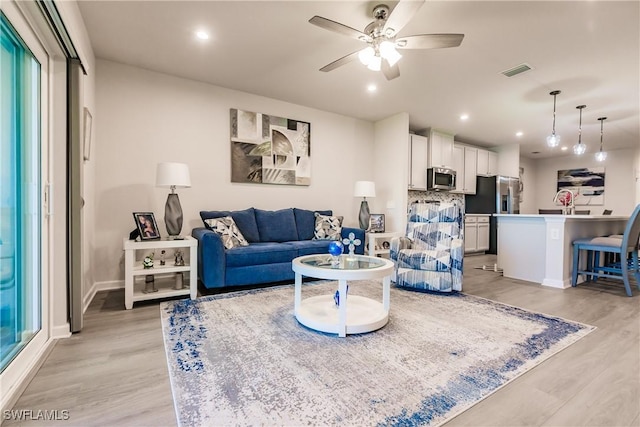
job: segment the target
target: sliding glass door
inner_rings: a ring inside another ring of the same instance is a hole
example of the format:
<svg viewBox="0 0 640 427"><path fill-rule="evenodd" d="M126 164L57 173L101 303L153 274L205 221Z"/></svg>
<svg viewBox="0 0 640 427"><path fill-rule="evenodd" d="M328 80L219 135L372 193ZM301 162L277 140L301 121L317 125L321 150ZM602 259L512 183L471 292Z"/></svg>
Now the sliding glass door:
<svg viewBox="0 0 640 427"><path fill-rule="evenodd" d="M0 193L0 372L4 370L8 365L42 327L42 258L41 143L41 66L2 12L0 18L1 34L0 81Z"/></svg>

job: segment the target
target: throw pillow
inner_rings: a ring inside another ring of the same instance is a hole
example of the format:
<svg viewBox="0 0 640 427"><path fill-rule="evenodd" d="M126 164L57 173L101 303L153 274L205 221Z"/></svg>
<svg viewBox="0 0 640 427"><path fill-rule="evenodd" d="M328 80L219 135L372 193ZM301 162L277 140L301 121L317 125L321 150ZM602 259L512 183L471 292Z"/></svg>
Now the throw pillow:
<svg viewBox="0 0 640 427"><path fill-rule="evenodd" d="M315 215L315 230L313 240L340 240L342 227L341 226L343 218L342 216L334 216L322 215L316 212Z"/></svg>
<svg viewBox="0 0 640 427"><path fill-rule="evenodd" d="M238 228L231 216L224 216L226 217L214 218L205 220L206 225L213 231L221 236L223 244L226 249L230 249L239 246L248 246L248 243Z"/></svg>

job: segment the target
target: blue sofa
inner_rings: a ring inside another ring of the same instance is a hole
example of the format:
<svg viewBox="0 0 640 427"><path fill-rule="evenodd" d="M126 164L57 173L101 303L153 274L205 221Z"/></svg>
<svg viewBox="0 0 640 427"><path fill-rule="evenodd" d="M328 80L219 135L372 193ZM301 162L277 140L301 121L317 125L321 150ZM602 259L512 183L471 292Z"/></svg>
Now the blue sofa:
<svg viewBox="0 0 640 427"><path fill-rule="evenodd" d="M293 208L272 211L251 208L239 211L200 211L201 220L231 216L249 245L225 249L220 235L205 227L194 228L191 235L198 240L198 277L205 287L211 289L232 286L261 284L294 279L291 262L295 257L313 254L328 253L329 240L313 240L315 228L315 212L325 215L333 215L332 210L315 211ZM352 233L363 243L354 252L364 255L365 229L343 227L341 233L343 238Z"/></svg>

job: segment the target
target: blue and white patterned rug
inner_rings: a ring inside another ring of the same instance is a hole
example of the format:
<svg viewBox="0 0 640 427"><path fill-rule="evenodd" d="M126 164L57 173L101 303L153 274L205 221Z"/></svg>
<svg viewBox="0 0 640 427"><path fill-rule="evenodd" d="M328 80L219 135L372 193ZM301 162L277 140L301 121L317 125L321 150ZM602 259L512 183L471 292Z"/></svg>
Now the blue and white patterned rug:
<svg viewBox="0 0 640 427"><path fill-rule="evenodd" d="M182 426L268 425L330 425L361 426L384 425L439 425L470 407L515 378L591 332L594 327L532 312L464 294L434 295L392 288L390 320L385 327L375 332L341 338L307 329L296 321L293 312L294 286L271 288L162 303L161 313L168 364L178 422ZM350 282L350 293L381 299L381 285L374 282ZM336 292L337 282L303 285L303 297Z"/></svg>

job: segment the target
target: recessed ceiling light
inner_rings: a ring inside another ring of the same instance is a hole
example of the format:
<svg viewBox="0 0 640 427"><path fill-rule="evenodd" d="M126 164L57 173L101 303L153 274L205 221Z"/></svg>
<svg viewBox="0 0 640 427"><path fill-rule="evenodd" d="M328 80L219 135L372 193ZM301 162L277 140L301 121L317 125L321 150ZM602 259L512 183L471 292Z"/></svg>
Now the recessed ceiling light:
<svg viewBox="0 0 640 427"><path fill-rule="evenodd" d="M562 149L560 150L564 151L568 150L568 147L566 146L564 146L560 148Z"/></svg>
<svg viewBox="0 0 640 427"><path fill-rule="evenodd" d="M196 37L201 40L208 40L209 38L209 34L206 32L202 30L200 30L196 32Z"/></svg>
<svg viewBox="0 0 640 427"><path fill-rule="evenodd" d="M460 116L460 120L464 121L468 120L469 116L468 114L463 114L461 115Z"/></svg>
<svg viewBox="0 0 640 427"><path fill-rule="evenodd" d="M376 91L377 90L377 86L374 84L369 84L367 87L367 91L372 93Z"/></svg>
<svg viewBox="0 0 640 427"><path fill-rule="evenodd" d="M522 131L518 131L517 133L516 131L516 135L517 137L521 137L523 136L523 132Z"/></svg>

